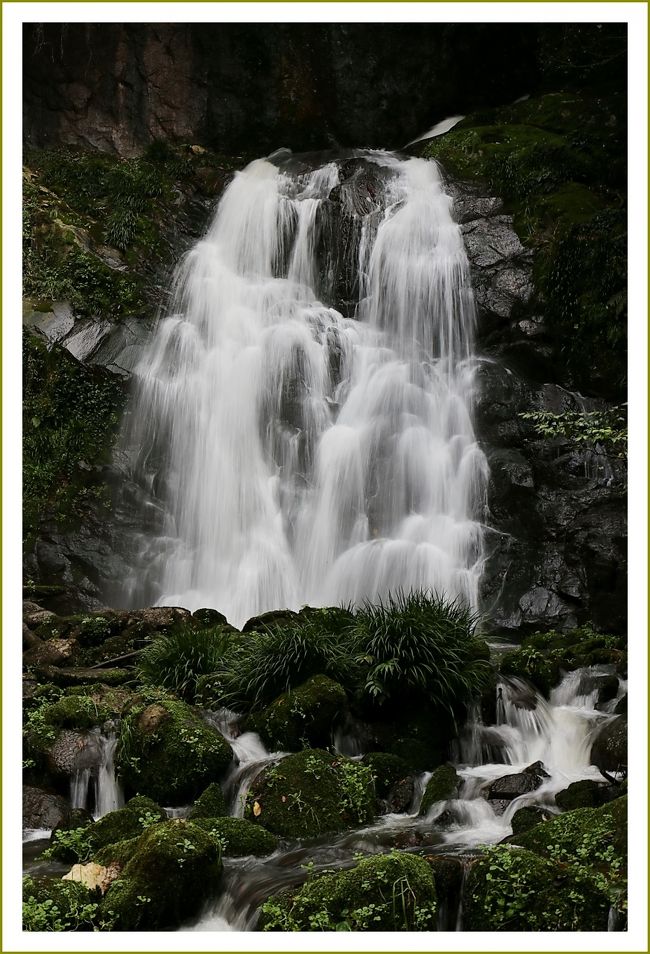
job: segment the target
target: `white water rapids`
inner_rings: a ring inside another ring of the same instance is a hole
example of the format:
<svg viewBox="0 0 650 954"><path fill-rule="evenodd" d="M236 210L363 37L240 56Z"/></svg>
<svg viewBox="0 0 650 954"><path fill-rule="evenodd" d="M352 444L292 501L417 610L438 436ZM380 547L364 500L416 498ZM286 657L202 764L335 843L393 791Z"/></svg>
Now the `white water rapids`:
<svg viewBox="0 0 650 954"><path fill-rule="evenodd" d="M428 588L477 604L487 467L472 428L474 308L463 241L436 163L372 151L320 164L284 153L273 160L256 160L234 178L222 198L209 232L187 255L177 275L172 313L160 321L154 339L136 370L137 387L124 442L136 480L149 487L167 515L163 534L144 540L140 564L124 600L142 602L141 580L146 574L151 597L163 605L216 606L235 626L266 610L363 601L401 589Z"/></svg>

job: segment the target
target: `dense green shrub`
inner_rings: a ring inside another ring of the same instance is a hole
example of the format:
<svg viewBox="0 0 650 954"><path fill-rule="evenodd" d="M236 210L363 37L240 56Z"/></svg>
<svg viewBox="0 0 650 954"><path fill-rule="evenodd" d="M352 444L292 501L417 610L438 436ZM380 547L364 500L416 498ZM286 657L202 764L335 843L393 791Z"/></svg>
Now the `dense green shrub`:
<svg viewBox="0 0 650 954"><path fill-rule="evenodd" d="M99 905L86 887L77 882L51 878L43 879L34 879L26 876L23 880L23 930L28 931L87 931L111 928L110 919L99 916Z"/></svg>
<svg viewBox="0 0 650 954"><path fill-rule="evenodd" d="M138 677L143 683L170 691L192 702L196 694L197 681L203 676L215 671L220 665L229 645L230 634L220 627L200 629L185 625L168 634L156 636L144 650L139 657L136 669Z"/></svg>
<svg viewBox="0 0 650 954"><path fill-rule="evenodd" d="M476 658L477 654L474 634L477 618L461 601L450 601L431 593L413 591L407 594L400 592L374 604L367 603L355 613L354 641L357 658L364 663L363 692L380 706L385 704L417 707L426 699L437 709L452 713L469 700L479 695L489 678L490 668L485 659Z"/></svg>

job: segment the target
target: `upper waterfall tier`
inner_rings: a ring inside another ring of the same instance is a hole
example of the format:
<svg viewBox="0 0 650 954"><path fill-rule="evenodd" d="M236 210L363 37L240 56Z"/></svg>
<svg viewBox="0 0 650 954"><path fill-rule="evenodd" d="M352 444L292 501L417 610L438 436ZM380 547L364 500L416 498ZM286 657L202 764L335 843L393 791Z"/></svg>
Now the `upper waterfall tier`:
<svg viewBox="0 0 650 954"><path fill-rule="evenodd" d="M235 624L268 609L371 600L397 589L428 588L476 603L482 558L481 535L487 467L472 430L474 308L463 241L435 163L372 151L320 163L281 152L236 174L222 198L209 232L188 254L177 272L173 312L162 321L136 373L137 382L124 439L136 479L154 489L166 513L166 532L147 542L147 570L161 604L218 607Z"/></svg>

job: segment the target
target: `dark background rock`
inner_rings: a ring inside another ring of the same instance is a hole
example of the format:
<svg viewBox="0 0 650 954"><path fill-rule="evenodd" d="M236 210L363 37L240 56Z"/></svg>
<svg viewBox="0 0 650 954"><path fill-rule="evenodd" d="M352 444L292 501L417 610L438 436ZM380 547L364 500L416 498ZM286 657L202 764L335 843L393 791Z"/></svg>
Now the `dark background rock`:
<svg viewBox="0 0 650 954"><path fill-rule="evenodd" d="M285 145L296 151L338 145L400 147L448 114L506 100L528 92L539 76L538 31L521 24L394 24L176 24L96 24L27 24L24 31L25 135L29 145L76 144L134 156L156 139L198 142L229 153L252 150L259 155Z"/></svg>

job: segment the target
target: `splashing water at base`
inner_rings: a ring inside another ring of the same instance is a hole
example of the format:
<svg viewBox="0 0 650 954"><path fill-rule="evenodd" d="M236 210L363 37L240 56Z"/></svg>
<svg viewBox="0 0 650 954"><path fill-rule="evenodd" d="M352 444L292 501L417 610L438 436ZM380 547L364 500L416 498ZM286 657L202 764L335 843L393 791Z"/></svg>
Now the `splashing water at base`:
<svg viewBox="0 0 650 954"><path fill-rule="evenodd" d="M374 151L317 166L306 157L257 160L236 176L224 195L209 233L187 256L177 276L174 314L163 320L137 371L137 389L123 440L134 478L161 498L169 518L162 535L146 545L148 590L162 605L218 606L236 626L265 610L375 599L397 589L430 588L477 605L487 464L472 431L474 307L463 240L436 164ZM143 601L142 588L122 595L131 605Z"/></svg>

